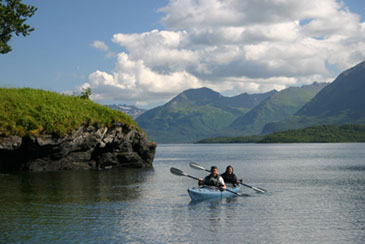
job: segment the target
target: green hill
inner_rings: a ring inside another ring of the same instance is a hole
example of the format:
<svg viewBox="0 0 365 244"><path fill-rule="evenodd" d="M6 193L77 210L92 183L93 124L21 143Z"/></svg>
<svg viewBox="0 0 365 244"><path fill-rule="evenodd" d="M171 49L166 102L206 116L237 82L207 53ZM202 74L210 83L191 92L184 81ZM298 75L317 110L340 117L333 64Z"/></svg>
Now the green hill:
<svg viewBox="0 0 365 244"><path fill-rule="evenodd" d="M317 143L348 142L365 142L365 125L344 125L340 126L330 125L324 125L320 126L309 127L302 129L279 132L268 135L263 138L260 142L265 143L310 143Z"/></svg>
<svg viewBox="0 0 365 244"><path fill-rule="evenodd" d="M260 134L267 123L283 120L294 114L304 105L308 102L322 89L329 84L325 83L318 83L316 82L311 85L307 85L300 87L290 87L274 94L249 112L235 120L229 127L238 134L243 135L255 135Z"/></svg>
<svg viewBox="0 0 365 244"><path fill-rule="evenodd" d="M227 137L205 139L198 142L199 143L323 143L346 142L365 142L365 124L362 125L344 125L340 126L330 125L326 125L310 127L302 129L284 131L282 132L278 132L264 136L259 136Z"/></svg>
<svg viewBox="0 0 365 244"><path fill-rule="evenodd" d="M110 126L114 123L120 123L130 127L138 127L131 117L123 113L95 103L89 100L74 96L63 95L53 92L28 88L16 89L0 88L0 137L4 137L12 135L24 136L25 135L36 135L44 133L61 136L78 128L82 125L89 125L97 123L101 126Z"/></svg>
<svg viewBox="0 0 365 244"><path fill-rule="evenodd" d="M243 94L233 97L226 97L208 88L201 88L199 89L191 89L183 92L164 105L150 110L138 117L136 121L143 130L147 132L151 140L157 141L159 143L180 143L193 142L203 138L216 136L222 128L226 127L234 121L238 117L246 113L255 106L275 93L275 91L262 94Z"/></svg>
<svg viewBox="0 0 365 244"><path fill-rule="evenodd" d="M333 82L323 89L308 103L293 116L283 121L275 123L268 123L263 130L264 133L270 133L284 130L302 128L310 126L325 124L341 125L344 124L365 124L365 101L364 97L365 89L365 61L341 73Z"/></svg>

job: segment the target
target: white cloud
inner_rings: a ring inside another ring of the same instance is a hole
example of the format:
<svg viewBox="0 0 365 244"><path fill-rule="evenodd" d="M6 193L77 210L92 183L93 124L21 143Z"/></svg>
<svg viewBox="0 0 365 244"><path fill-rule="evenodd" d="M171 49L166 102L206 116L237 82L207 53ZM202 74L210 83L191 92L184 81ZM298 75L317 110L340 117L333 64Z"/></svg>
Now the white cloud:
<svg viewBox="0 0 365 244"><path fill-rule="evenodd" d="M222 92L228 91L245 92L263 92L273 89L282 89L288 86L302 85L317 81L331 81L334 77L333 67L337 67L339 72L365 59L365 23L361 23L358 15L351 13L343 3L335 0L278 0L264 1L232 0L228 1L218 0L189 0L183 1L171 0L168 5L159 10L165 14L161 20L166 30L153 30L142 33L126 34L120 33L113 35L112 41L120 45L122 51L117 56L117 62L112 72L96 71L89 76L88 82L97 98L102 100L106 98L143 104L153 101L165 102L169 98L186 89L202 86L207 86ZM103 42L94 41L93 46L108 52L109 48ZM331 64L332 70L328 69Z"/></svg>
<svg viewBox="0 0 365 244"><path fill-rule="evenodd" d="M196 88L201 87L203 84L195 77L185 71L162 74L155 72L145 65L143 60L132 61L127 54L123 53L118 54L118 59L115 70L112 74L100 71L96 71L89 76L88 82L83 84L81 88L91 88L94 95L91 99L98 100L118 100L122 97L124 101L137 101L141 104L146 104L150 101L159 100L161 96L165 98L170 97L179 92L187 87Z"/></svg>
<svg viewBox="0 0 365 244"><path fill-rule="evenodd" d="M109 49L107 45L103 42L101 41L95 40L92 44L93 47L97 49L103 50L104 51L108 51Z"/></svg>
<svg viewBox="0 0 365 244"><path fill-rule="evenodd" d="M114 56L115 56L114 52L110 51L108 46L103 42L98 40L96 40L92 43L92 47L94 47L95 48L106 52L105 57L110 58Z"/></svg>
<svg viewBox="0 0 365 244"><path fill-rule="evenodd" d="M173 72L179 70L184 70L186 66L194 63L198 63L198 58L194 51L186 48L187 34L185 31L177 32L163 31L153 30L152 31L139 34L115 34L112 40L128 50L129 52L129 56L134 60L143 60L146 65L154 69L159 69L165 71Z"/></svg>

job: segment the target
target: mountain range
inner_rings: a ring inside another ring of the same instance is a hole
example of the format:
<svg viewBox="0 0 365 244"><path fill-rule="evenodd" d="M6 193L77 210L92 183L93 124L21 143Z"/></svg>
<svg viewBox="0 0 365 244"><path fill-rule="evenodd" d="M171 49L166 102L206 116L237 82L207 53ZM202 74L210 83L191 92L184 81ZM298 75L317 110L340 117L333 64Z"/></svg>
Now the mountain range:
<svg viewBox="0 0 365 244"><path fill-rule="evenodd" d="M303 128L311 126L327 124L332 125L355 124L365 124L365 100L364 96L365 90L365 60L357 65L343 72L330 84L319 92L315 97L292 116L280 122L270 123L266 124L263 130L264 134L285 130Z"/></svg>
<svg viewBox="0 0 365 244"><path fill-rule="evenodd" d="M314 82L313 84L300 87L291 87L278 91L274 90L260 94L249 94L245 93L234 97L226 97L208 88L190 89L179 94L166 104L147 111L137 118L136 121L142 129L146 131L150 139L160 143L190 143L206 138L226 136L241 136L265 134L285 130L325 124L333 124L337 125L353 123L358 124L365 123L365 100L362 95L365 91L365 61L339 75L333 83L322 83Z"/></svg>
<svg viewBox="0 0 365 244"><path fill-rule="evenodd" d="M329 84L327 83L321 83L315 82L311 85L307 85L300 87L290 87L277 92L244 115L236 119L228 128L234 131L234 135L252 135L261 134L262 130L267 123L284 120L295 113L309 101L323 88ZM226 135L233 134L231 133L226 133Z"/></svg>
<svg viewBox="0 0 365 244"><path fill-rule="evenodd" d="M245 93L234 97L226 97L208 88L203 88L187 90L178 95L166 104L153 109L149 110L137 118L136 121L142 129L146 131L150 139L160 143L182 143L193 142L203 138L214 136L221 130L229 126L234 120L243 115L274 94L277 91L272 91L260 94L249 94Z"/></svg>
<svg viewBox="0 0 365 244"><path fill-rule="evenodd" d="M110 105L105 105L108 107L116 110L121 111L129 115L134 119L135 119L146 111L148 111L147 110L139 108L133 105L119 104L114 104Z"/></svg>

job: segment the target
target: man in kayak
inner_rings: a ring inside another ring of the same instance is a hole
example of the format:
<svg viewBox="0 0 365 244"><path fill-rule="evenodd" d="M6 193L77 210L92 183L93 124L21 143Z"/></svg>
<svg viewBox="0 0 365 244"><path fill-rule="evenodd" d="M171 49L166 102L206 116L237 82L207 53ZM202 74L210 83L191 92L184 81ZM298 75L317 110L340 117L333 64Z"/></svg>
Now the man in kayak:
<svg viewBox="0 0 365 244"><path fill-rule="evenodd" d="M240 180L239 182L236 176L233 172L233 168L230 164L229 166L227 166L226 170L221 176L226 183L229 183L235 185L233 186L238 185L240 184Z"/></svg>
<svg viewBox="0 0 365 244"><path fill-rule="evenodd" d="M218 170L216 166L212 166L210 171L211 173L211 174L205 177L204 180L202 179L199 180L199 185L203 185L214 186L218 187L223 190L227 189L226 188L225 182L221 176L219 176Z"/></svg>

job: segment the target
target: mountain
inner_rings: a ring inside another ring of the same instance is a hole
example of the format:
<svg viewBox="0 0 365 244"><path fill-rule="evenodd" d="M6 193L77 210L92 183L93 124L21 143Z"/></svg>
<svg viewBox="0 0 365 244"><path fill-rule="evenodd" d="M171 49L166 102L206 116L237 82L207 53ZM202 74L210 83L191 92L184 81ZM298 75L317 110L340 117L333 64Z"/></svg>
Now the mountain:
<svg viewBox="0 0 365 244"><path fill-rule="evenodd" d="M260 104L244 115L236 119L226 130L227 131L226 135L233 134L228 131L235 131L235 135L254 135L261 134L262 130L267 123L283 120L294 114L315 96L319 91L325 87L329 83L320 83L314 82L313 84L300 87L290 87L274 94Z"/></svg>
<svg viewBox="0 0 365 244"><path fill-rule="evenodd" d="M148 110L138 108L138 107L132 105L120 104L114 104L112 105L105 105L108 107L116 110L121 111L129 115L134 119L135 119L146 111Z"/></svg>
<svg viewBox="0 0 365 244"><path fill-rule="evenodd" d="M357 65L341 73L333 82L323 89L309 102L292 117L280 122L267 124L264 128L263 133L270 133L284 130L302 128L310 126L325 124L337 125L348 124L365 124L365 101L364 97L365 89L365 60Z"/></svg>
<svg viewBox="0 0 365 244"><path fill-rule="evenodd" d="M198 89L190 89L183 92L164 105L147 111L137 118L136 121L142 129L146 131L150 139L160 143L182 143L193 142L208 137L212 137L218 135L219 131L229 125L238 117L243 115L259 104L264 100L276 93L276 90L261 94L243 94L233 97L226 97L208 88L200 88Z"/></svg>

